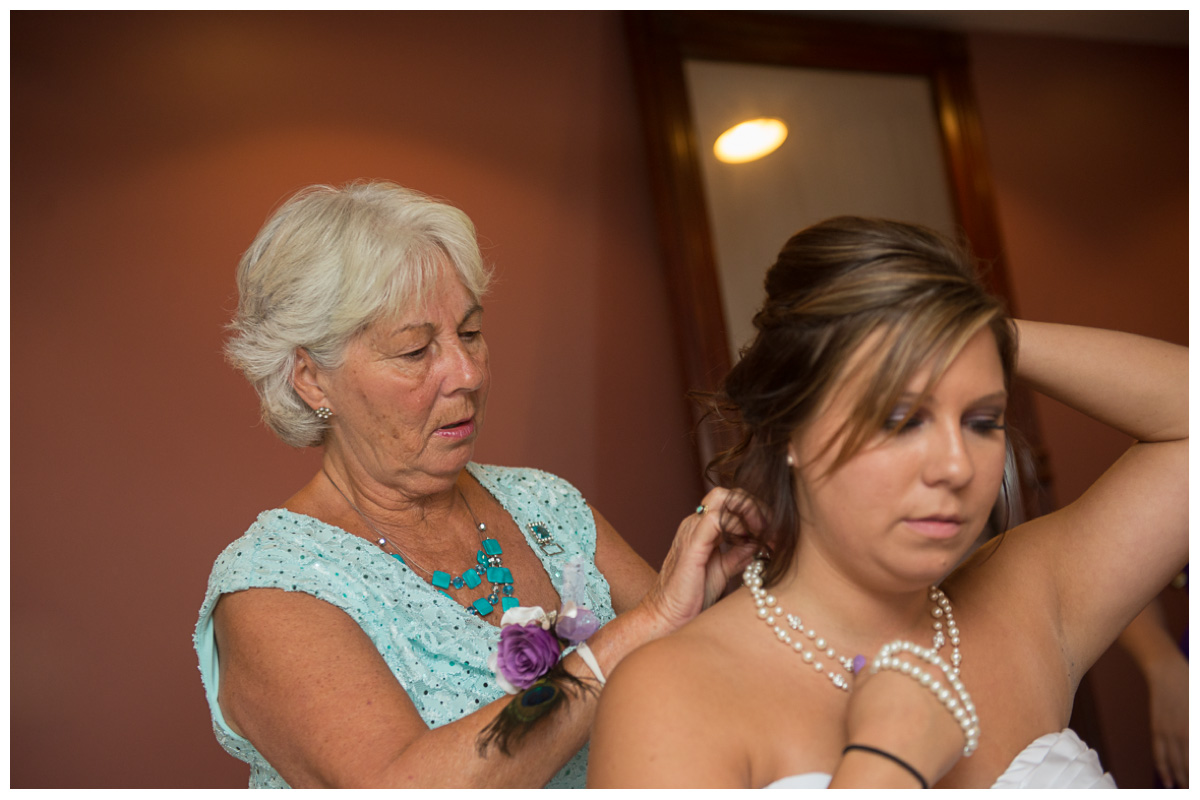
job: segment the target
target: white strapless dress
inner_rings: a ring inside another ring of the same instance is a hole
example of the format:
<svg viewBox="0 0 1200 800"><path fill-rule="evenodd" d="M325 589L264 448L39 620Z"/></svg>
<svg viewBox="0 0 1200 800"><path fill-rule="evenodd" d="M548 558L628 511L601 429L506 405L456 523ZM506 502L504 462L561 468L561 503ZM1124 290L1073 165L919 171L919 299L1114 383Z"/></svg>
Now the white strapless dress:
<svg viewBox="0 0 1200 800"><path fill-rule="evenodd" d="M1021 752L990 788L997 789L1042 788L1053 789L1117 789L1112 776L1103 770L1097 754L1086 745L1073 730L1068 728L1059 732L1047 734L1036 739ZM827 788L832 777L827 773L808 773L783 778L768 785L766 789Z"/></svg>

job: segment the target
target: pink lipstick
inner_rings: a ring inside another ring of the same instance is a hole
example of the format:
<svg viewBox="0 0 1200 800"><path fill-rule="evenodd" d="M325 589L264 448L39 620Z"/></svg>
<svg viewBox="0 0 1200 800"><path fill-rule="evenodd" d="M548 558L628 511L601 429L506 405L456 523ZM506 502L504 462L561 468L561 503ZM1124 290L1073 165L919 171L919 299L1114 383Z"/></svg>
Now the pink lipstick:
<svg viewBox="0 0 1200 800"><path fill-rule="evenodd" d="M434 435L444 438L451 439L463 439L468 437L475 433L476 429L476 425L473 416L450 424L439 428L435 430Z"/></svg>
<svg viewBox="0 0 1200 800"><path fill-rule="evenodd" d="M935 539L948 539L957 535L962 528L962 522L956 518L950 517L929 517L918 519L908 519L904 522L911 528L925 536Z"/></svg>

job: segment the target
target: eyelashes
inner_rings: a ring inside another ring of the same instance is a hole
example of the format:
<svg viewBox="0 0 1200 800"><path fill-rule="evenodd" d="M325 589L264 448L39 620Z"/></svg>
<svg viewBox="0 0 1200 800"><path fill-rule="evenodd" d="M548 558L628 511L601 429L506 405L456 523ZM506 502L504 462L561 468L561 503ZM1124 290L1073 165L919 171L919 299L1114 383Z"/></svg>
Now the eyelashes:
<svg viewBox="0 0 1200 800"><path fill-rule="evenodd" d="M910 415L910 409L897 409L884 421L882 426L884 431L901 435L917 430L928 422L929 414L920 410ZM980 414L967 415L963 420L963 425L974 432L983 435L1006 430L1003 418L1003 411L997 411Z"/></svg>
<svg viewBox="0 0 1200 800"><path fill-rule="evenodd" d="M902 432L916 429L922 423L918 415L908 416L908 410L894 412L883 422L883 430L890 432Z"/></svg>
<svg viewBox="0 0 1200 800"><path fill-rule="evenodd" d="M984 419L976 419L968 420L967 425L973 430L980 433L988 433L996 431L1006 431L1006 426L999 417L991 417Z"/></svg>
<svg viewBox="0 0 1200 800"><path fill-rule="evenodd" d="M424 357L429 349L429 345L423 347L399 354L400 358L411 361L417 361ZM483 333L481 329L473 329L475 330L462 331L458 334L461 339L469 344L474 343L482 339Z"/></svg>

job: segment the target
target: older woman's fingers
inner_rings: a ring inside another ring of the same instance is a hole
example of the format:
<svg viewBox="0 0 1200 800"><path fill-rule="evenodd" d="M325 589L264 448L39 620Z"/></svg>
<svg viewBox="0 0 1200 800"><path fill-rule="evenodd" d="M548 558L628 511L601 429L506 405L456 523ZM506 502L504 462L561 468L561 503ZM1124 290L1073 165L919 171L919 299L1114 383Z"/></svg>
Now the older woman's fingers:
<svg viewBox="0 0 1200 800"><path fill-rule="evenodd" d="M1153 754L1157 774L1165 787L1169 789L1176 788L1178 784L1176 780L1176 765L1174 761L1171 744L1167 737L1155 736L1153 740Z"/></svg>
<svg viewBox="0 0 1200 800"><path fill-rule="evenodd" d="M1187 743L1171 736L1155 735L1152 740L1152 751L1156 772L1164 786L1169 789L1174 788L1187 788L1189 784Z"/></svg>
<svg viewBox="0 0 1200 800"><path fill-rule="evenodd" d="M1167 754L1167 743L1162 737L1156 736L1152 738L1152 753L1156 772L1166 789L1174 789L1173 772Z"/></svg>
<svg viewBox="0 0 1200 800"><path fill-rule="evenodd" d="M1166 747L1167 753L1168 766L1170 777L1170 782L1174 788L1189 788L1187 740L1171 739ZM1164 784L1168 783L1164 779Z"/></svg>
<svg viewBox="0 0 1200 800"><path fill-rule="evenodd" d="M723 533L736 537L756 533L762 529L765 518L761 508L755 499L745 492L717 487L710 491L697 509L697 519L705 518L722 529ZM702 514L699 509L704 509Z"/></svg>
<svg viewBox="0 0 1200 800"><path fill-rule="evenodd" d="M685 623L721 596L730 581L749 559L751 546L745 538L760 515L745 493L717 487L707 493L696 510L681 522L671 547L663 563L656 586L647 595L647 602L671 630ZM722 542L734 545L722 551Z"/></svg>
<svg viewBox="0 0 1200 800"><path fill-rule="evenodd" d="M702 608L707 608L731 588L735 579L758 551L757 540L749 537L761 527L761 512L745 492L717 487L707 494L695 518L697 527L696 536L706 543L712 543L705 565L705 585Z"/></svg>

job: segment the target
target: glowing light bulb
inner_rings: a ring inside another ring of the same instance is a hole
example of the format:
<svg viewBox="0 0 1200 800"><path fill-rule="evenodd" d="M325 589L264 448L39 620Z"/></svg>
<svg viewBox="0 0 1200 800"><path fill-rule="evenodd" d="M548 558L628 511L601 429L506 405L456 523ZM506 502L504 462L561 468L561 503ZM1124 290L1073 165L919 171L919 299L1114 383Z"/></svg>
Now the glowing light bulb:
<svg viewBox="0 0 1200 800"><path fill-rule="evenodd" d="M774 151L783 143L787 136L787 128L781 120L770 118L760 118L743 122L732 127L719 136L714 146L714 153L719 160L726 163L743 163L758 159Z"/></svg>

